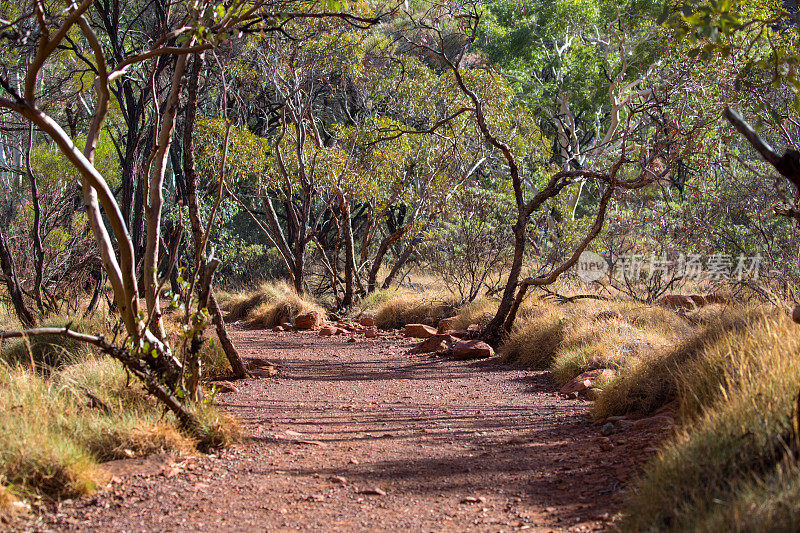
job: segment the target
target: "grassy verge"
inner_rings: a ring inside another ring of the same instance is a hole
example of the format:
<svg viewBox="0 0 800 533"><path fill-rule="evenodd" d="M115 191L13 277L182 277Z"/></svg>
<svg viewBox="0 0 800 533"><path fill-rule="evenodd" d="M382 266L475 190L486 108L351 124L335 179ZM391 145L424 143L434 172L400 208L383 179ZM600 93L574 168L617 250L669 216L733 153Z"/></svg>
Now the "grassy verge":
<svg viewBox="0 0 800 533"><path fill-rule="evenodd" d="M766 527L777 532L800 530L800 449L798 399L800 388L800 337L797 325L775 310L714 305L681 315L664 309L616 302L584 302L561 306L539 301L528 305L503 350L506 361L551 371L559 384L593 368L617 368L618 374L604 388L593 408L596 418L618 415L648 416L672 401L676 405L680 428L662 447L630 491L621 527L625 531L760 531ZM464 314L475 318L474 309Z"/></svg>
<svg viewBox="0 0 800 533"><path fill-rule="evenodd" d="M194 408L203 425L200 433L190 437L180 432L175 421L129 376L118 362L96 353L87 346L59 336L45 336L0 344L0 489L0 512L19 508L17 499L58 499L86 494L106 482L100 462L155 453L189 454L201 449L227 446L236 436L236 425L210 406L197 404ZM97 320L54 319L45 325L60 326L70 324L72 329L93 333L105 331L105 323ZM227 366L227 361L218 344L208 341L203 352L204 367L211 371Z"/></svg>
<svg viewBox="0 0 800 533"><path fill-rule="evenodd" d="M382 329L401 328L407 324L420 323L435 326L440 320L452 316L457 312L459 305L457 298L447 293L431 293L419 294L402 290L396 292L380 304L375 312L376 325Z"/></svg>
<svg viewBox="0 0 800 533"><path fill-rule="evenodd" d="M136 385L130 384L124 371L118 363L110 359L90 357L81 362L62 367L46 376L4 363L0 371L0 468L1 483L14 495L26 497L62 498L85 494L105 481L97 463L109 460L160 452L181 454L193 452L198 446L210 444L221 446L228 443L234 433L233 426L211 407L196 406L205 427L202 438L190 438L180 433L171 417L162 417L162 409Z"/></svg>
<svg viewBox="0 0 800 533"><path fill-rule="evenodd" d="M682 425L680 431L648 466L632 493L622 528L633 530L759 531L766 527L774 531L796 531L800 525L800 473L797 463L796 404L800 381L800 338L797 334L797 326L784 317L773 314L750 315L746 323L734 324L732 328L703 334L703 343L673 367L675 398L680 404ZM627 380L642 379L630 375Z"/></svg>
<svg viewBox="0 0 800 533"><path fill-rule="evenodd" d="M623 369L637 364L640 360L659 348L668 344L685 330L682 318L674 316L661 317L665 310L615 302L582 301L574 304L560 305L546 301L539 300L526 303L520 310L517 324L503 347L501 354L505 362L538 369L550 369L558 383L565 383L585 371L601 368Z"/></svg>

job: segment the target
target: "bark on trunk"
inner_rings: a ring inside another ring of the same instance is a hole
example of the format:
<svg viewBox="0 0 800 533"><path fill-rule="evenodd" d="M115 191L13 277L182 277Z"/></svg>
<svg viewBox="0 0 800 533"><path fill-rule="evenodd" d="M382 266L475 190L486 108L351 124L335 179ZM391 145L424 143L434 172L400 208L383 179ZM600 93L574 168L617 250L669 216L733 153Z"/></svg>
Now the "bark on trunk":
<svg viewBox="0 0 800 533"><path fill-rule="evenodd" d="M199 212L197 196L197 184L196 169L193 148L193 136L196 120L198 83L202 65L202 59L197 55L189 79L183 143L183 166L189 215L195 249L195 258L198 269L208 261L201 246L205 239L205 234ZM211 288L208 300L208 309L214 323L220 343L228 359L235 377L244 378L249 375L238 351L229 337L222 313Z"/></svg>
<svg viewBox="0 0 800 533"><path fill-rule="evenodd" d="M345 248L345 291L341 306L345 308L349 308L353 305L354 291L355 260L353 236L351 221L351 215L350 206L345 196L340 194L340 206L343 228Z"/></svg>
<svg viewBox="0 0 800 533"><path fill-rule="evenodd" d="M377 288L377 277L384 258L390 247L402 237L405 233L405 228L401 228L393 234L383 239L373 261L372 266L368 274L367 285L368 294L374 292Z"/></svg>
<svg viewBox="0 0 800 533"><path fill-rule="evenodd" d="M524 260L525 243L525 226L527 219L527 215L524 220L518 219L517 223L514 228L515 241L514 254L514 258L510 269L501 301L497 312L492 320L487 326L482 335L482 337L486 342L495 347L499 346L503 341L507 335L506 324L506 320L514 304L516 291Z"/></svg>
<svg viewBox="0 0 800 533"><path fill-rule="evenodd" d="M32 235L34 246L35 279L33 292L39 312L45 314L45 308L42 293L44 258L41 235L41 209L37 181L31 166L31 152L33 148L33 124L29 125L29 143L26 155L26 170L30 181L31 191L31 199L34 211L34 217L32 231Z"/></svg>
<svg viewBox="0 0 800 533"><path fill-rule="evenodd" d="M167 160L173 136L180 95L183 84L187 55L181 55L176 59L170 92L165 103L165 108L159 128L158 147L154 160L155 167L150 178L148 189L148 204L146 209L147 225L147 237L143 269L145 299L153 333L159 340L163 340L166 336L160 309L158 289L158 275L159 249L161 237L161 213L164 201L163 190Z"/></svg>

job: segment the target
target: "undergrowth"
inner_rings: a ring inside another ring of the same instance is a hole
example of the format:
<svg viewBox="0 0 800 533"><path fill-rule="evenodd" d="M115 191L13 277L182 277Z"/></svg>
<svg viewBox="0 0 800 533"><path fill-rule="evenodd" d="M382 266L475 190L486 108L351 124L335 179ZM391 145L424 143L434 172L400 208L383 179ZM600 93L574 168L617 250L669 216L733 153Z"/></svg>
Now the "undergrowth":
<svg viewBox="0 0 800 533"><path fill-rule="evenodd" d="M55 366L50 359L45 366L38 363L39 352L29 352L27 358L19 356L19 344L0 347L0 486L0 508L9 506L18 498L59 499L87 494L107 481L99 464L105 461L155 453L187 454L228 445L237 435L236 425L211 406L202 404L192 406L201 422L201 430L192 435L182 433L172 415L165 415L162 407L146 393L137 381L129 377L117 361L82 350L70 352L63 343L51 342L44 346L58 345L60 351L40 352L64 354ZM32 371L28 362L33 356L36 370L46 368L48 372Z"/></svg>
<svg viewBox="0 0 800 533"><path fill-rule="evenodd" d="M651 319L652 315L659 316L663 310L616 302L584 301L563 305L544 300L529 300L521 307L515 327L500 352L505 362L527 367L551 370L556 381L562 384L587 371L602 368L620 369L637 364L639 360L659 347L666 345L678 334L673 328L673 321L660 322Z"/></svg>

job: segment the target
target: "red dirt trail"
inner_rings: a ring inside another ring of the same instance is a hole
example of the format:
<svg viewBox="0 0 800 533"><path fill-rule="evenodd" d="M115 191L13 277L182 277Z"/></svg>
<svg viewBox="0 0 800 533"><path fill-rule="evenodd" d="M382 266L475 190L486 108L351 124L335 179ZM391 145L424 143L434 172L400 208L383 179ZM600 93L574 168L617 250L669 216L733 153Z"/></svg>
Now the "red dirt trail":
<svg viewBox="0 0 800 533"><path fill-rule="evenodd" d="M611 450L601 451L595 440L601 434L588 415L589 402L560 398L548 373L515 369L492 362L462 362L406 354L414 342L392 336L347 343L347 337L322 338L312 333L277 333L233 328L234 338L245 359L264 358L281 366L281 376L236 382L240 391L217 396L218 405L239 419L246 436L244 442L217 455L185 458L151 457L150 471L121 475L107 488L87 498L64 502L29 521L23 528L38 531L426 531L593 531L611 528L626 483L633 473L632 457L641 457L647 442L634 436L618 435Z"/></svg>

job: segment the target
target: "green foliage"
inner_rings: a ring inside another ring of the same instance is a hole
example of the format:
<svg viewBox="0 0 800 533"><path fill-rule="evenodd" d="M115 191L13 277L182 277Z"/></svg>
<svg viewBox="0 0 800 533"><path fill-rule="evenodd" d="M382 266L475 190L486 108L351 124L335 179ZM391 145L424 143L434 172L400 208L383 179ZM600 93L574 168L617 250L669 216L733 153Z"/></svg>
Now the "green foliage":
<svg viewBox="0 0 800 533"><path fill-rule="evenodd" d="M47 143L35 145L31 153L31 166L34 173L41 182L41 186L56 185L63 188L70 186L80 178L77 170L56 146ZM97 143L94 166L104 178L111 188L119 187L120 180L120 167L119 158L109 133L104 131L100 136ZM85 146L86 140L85 135L74 139L76 147L82 151Z"/></svg>

